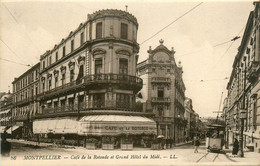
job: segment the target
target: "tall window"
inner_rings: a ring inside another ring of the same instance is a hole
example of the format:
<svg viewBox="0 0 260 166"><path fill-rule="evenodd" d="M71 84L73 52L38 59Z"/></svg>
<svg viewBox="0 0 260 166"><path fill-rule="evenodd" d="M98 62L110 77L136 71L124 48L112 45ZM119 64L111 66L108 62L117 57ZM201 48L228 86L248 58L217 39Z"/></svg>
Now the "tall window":
<svg viewBox="0 0 260 166"><path fill-rule="evenodd" d="M126 59L120 59L119 62L119 74L128 74L128 60Z"/></svg>
<svg viewBox="0 0 260 166"><path fill-rule="evenodd" d="M83 45L84 41L84 32L82 32L80 38L80 45Z"/></svg>
<svg viewBox="0 0 260 166"><path fill-rule="evenodd" d="M156 97L160 98L163 98L164 96L164 88L158 88L158 96Z"/></svg>
<svg viewBox="0 0 260 166"><path fill-rule="evenodd" d="M45 69L45 61L43 61L43 69Z"/></svg>
<svg viewBox="0 0 260 166"><path fill-rule="evenodd" d="M58 61L58 52L56 52L56 61Z"/></svg>
<svg viewBox="0 0 260 166"><path fill-rule="evenodd" d="M65 107L66 103L64 102L67 100L62 100L60 101L61 107L61 111L65 111Z"/></svg>
<svg viewBox="0 0 260 166"><path fill-rule="evenodd" d="M96 39L98 39L102 38L102 23L100 22L101 23L97 23L96 26Z"/></svg>
<svg viewBox="0 0 260 166"><path fill-rule="evenodd" d="M128 25L123 23L121 23L121 38L123 39L127 39L128 35Z"/></svg>
<svg viewBox="0 0 260 166"><path fill-rule="evenodd" d="M99 94L94 94L93 97L93 107L98 108L104 107L105 103L105 94L101 93Z"/></svg>
<svg viewBox="0 0 260 166"><path fill-rule="evenodd" d="M43 81L42 86L42 90L44 93L45 87L45 81Z"/></svg>
<svg viewBox="0 0 260 166"><path fill-rule="evenodd" d="M52 82L50 78L49 83L49 90L51 90Z"/></svg>
<svg viewBox="0 0 260 166"><path fill-rule="evenodd" d="M71 40L71 53L74 49L74 40Z"/></svg>
<svg viewBox="0 0 260 166"><path fill-rule="evenodd" d="M100 58L98 59L96 59L95 62L95 74L100 74L102 69L102 59Z"/></svg>
<svg viewBox="0 0 260 166"><path fill-rule="evenodd" d="M66 53L66 50L64 45L63 48L63 52L62 56L64 57Z"/></svg>
<svg viewBox="0 0 260 166"><path fill-rule="evenodd" d="M49 65L51 65L52 64L52 60L50 55L49 60Z"/></svg>
<svg viewBox="0 0 260 166"><path fill-rule="evenodd" d="M54 84L55 88L58 86L58 77L55 77L55 86Z"/></svg>
<svg viewBox="0 0 260 166"><path fill-rule="evenodd" d="M74 79L74 70L70 70L70 81L71 83Z"/></svg>
<svg viewBox="0 0 260 166"><path fill-rule="evenodd" d="M74 107L74 98L69 98L69 111L73 111Z"/></svg>
<svg viewBox="0 0 260 166"><path fill-rule="evenodd" d="M62 76L62 85L66 84L65 83L65 73L63 73Z"/></svg>

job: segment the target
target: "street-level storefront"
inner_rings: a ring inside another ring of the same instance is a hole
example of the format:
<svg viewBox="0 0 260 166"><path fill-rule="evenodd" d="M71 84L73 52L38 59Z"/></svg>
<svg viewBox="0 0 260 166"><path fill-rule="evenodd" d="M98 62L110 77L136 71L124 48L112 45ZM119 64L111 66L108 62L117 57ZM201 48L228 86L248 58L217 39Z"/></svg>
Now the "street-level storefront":
<svg viewBox="0 0 260 166"><path fill-rule="evenodd" d="M141 145L144 140L147 136L154 137L157 133L156 122L153 120L145 117L139 116L110 115L91 115L87 116L84 116L78 119L77 117L66 117L52 118L38 119L33 122L33 131L35 138L35 142L38 138L36 137L39 136L41 141L48 142L54 142L65 138L65 142L73 140L76 142L86 142L86 139L90 139L94 138L98 141L102 142L103 138L114 140L118 142L122 141L122 139L130 139L136 145Z"/></svg>

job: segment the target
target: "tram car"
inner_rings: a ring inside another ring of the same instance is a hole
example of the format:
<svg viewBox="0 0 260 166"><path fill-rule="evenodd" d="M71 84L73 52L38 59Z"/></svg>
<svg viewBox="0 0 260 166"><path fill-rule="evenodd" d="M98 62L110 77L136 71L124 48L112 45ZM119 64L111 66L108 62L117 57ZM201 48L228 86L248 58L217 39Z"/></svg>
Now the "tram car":
<svg viewBox="0 0 260 166"><path fill-rule="evenodd" d="M224 138L225 126L217 124L211 124L207 126L206 142L206 146L208 150L208 151L213 152L218 152L222 151L222 148L224 144Z"/></svg>

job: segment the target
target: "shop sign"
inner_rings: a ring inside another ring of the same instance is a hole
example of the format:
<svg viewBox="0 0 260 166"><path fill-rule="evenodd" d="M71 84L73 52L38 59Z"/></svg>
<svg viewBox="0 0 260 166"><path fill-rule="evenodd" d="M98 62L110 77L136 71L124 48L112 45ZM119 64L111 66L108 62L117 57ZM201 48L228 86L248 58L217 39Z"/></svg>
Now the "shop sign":
<svg viewBox="0 0 260 166"><path fill-rule="evenodd" d="M103 123L96 123L86 122L82 122L81 124L79 133L86 134L108 135L112 135L124 133L125 134L138 134L143 133L152 134L156 134L156 126L152 124L121 124Z"/></svg>

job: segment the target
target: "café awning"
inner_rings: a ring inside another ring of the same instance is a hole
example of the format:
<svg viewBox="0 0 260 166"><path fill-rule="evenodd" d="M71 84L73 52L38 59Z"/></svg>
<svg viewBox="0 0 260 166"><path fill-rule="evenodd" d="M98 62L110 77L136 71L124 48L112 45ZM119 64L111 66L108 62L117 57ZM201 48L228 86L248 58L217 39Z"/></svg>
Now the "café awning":
<svg viewBox="0 0 260 166"><path fill-rule="evenodd" d="M48 133L61 134L77 134L77 130L78 122L76 119L77 118L58 118L52 119L48 118L50 119L43 119L35 120L33 123L33 133L36 134L44 134Z"/></svg>
<svg viewBox="0 0 260 166"><path fill-rule="evenodd" d="M2 111L1 110L0 114L4 114L10 112L10 109L6 109L8 110Z"/></svg>
<svg viewBox="0 0 260 166"><path fill-rule="evenodd" d="M78 134L81 135L110 135L131 134L157 134L156 123L154 120L144 117L140 116L134 116L112 115L92 115L90 116L86 116L82 118L79 122Z"/></svg>
<svg viewBox="0 0 260 166"><path fill-rule="evenodd" d="M13 126L11 127L7 130L8 135L9 134L10 134L14 131L18 129L18 128L22 126Z"/></svg>
<svg viewBox="0 0 260 166"><path fill-rule="evenodd" d="M0 133L4 133L6 126L0 126Z"/></svg>

